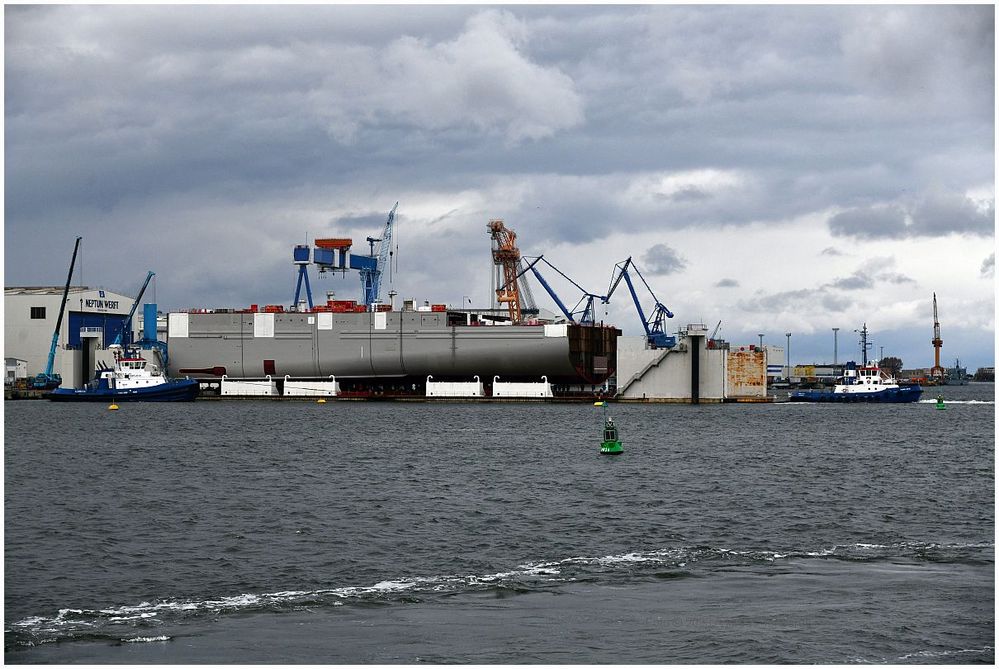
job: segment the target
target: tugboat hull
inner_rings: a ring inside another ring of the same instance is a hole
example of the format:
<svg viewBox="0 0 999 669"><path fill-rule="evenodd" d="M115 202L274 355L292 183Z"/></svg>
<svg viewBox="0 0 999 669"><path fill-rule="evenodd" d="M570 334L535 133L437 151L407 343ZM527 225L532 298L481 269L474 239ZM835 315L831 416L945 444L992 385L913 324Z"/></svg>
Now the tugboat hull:
<svg viewBox="0 0 999 669"><path fill-rule="evenodd" d="M116 389L101 388L97 389L88 388L78 389L57 389L47 394L46 398L55 401L71 402L90 401L112 402L133 401L191 401L197 397L199 390L199 384L197 380L191 379L182 379L146 388Z"/></svg>
<svg viewBox="0 0 999 669"><path fill-rule="evenodd" d="M797 391L790 394L789 400L793 402L824 402L847 403L909 403L918 401L922 393L922 389L918 385L909 387L889 388L868 392L844 392L809 390Z"/></svg>

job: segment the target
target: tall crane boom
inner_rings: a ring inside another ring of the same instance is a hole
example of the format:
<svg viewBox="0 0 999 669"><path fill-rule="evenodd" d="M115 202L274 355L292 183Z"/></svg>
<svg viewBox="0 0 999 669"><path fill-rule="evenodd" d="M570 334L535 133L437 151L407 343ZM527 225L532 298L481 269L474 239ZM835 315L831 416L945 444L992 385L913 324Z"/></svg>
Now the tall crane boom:
<svg viewBox="0 0 999 669"><path fill-rule="evenodd" d="M942 342L938 317L937 301L935 291L933 294L933 320L934 318L933 333L934 337L931 343L934 347L934 365L930 371L930 376L939 378L945 376L945 371L940 363L940 357Z"/></svg>
<svg viewBox="0 0 999 669"><path fill-rule="evenodd" d="M362 267L359 271L364 303L369 306L380 301L381 285L381 280L385 272L391 251L391 244L396 210L398 206L397 201L389 213L382 237L378 238L369 237L365 240L369 243L371 257L375 257L374 246L376 242L380 243L379 252L373 268Z"/></svg>
<svg viewBox="0 0 999 669"><path fill-rule="evenodd" d="M45 372L36 376L32 381L32 387L46 389L55 388L61 385L61 375L53 374L54 363L59 333L64 315L67 297L78 251L82 237L77 237L75 243L70 266L63 293L59 312L51 341Z"/></svg>
<svg viewBox="0 0 999 669"><path fill-rule="evenodd" d="M114 340L112 345L123 345L123 336L126 327L130 324L139 303L150 281L156 275L151 271L149 271L142 286L139 291L133 303L129 313L122 325ZM124 342L126 344L132 343L130 342Z"/></svg>
<svg viewBox="0 0 999 669"><path fill-rule="evenodd" d="M522 320L522 305L518 280L520 273L520 252L516 245L516 235L514 231L506 228L503 221L499 219L492 219L487 225L487 229L490 233L493 243L492 255L494 265L503 267L504 283L496 292L498 303L507 305L512 324L519 324Z"/></svg>
<svg viewBox="0 0 999 669"><path fill-rule="evenodd" d="M589 292L542 256L535 258L530 262L526 264L516 277L518 279L528 271L532 272L538 281L555 302L558 307L569 322L585 325L593 325L595 321L594 299L598 298L602 301L606 301L604 297ZM583 297L578 301L573 309L569 310L564 303L536 267L542 261L583 293ZM528 286L525 280L524 287Z"/></svg>

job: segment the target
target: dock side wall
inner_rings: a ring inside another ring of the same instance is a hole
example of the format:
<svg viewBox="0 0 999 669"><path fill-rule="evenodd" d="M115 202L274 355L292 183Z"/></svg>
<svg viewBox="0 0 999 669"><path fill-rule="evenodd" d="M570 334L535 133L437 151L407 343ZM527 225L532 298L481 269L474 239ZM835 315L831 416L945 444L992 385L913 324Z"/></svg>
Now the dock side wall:
<svg viewBox="0 0 999 669"><path fill-rule="evenodd" d="M726 365L726 351L706 348L704 337L680 339L676 348L668 351L646 349L644 337L619 337L618 342L617 376L619 399L657 401L692 401L691 380L693 371L692 356L698 355L699 377L698 392L700 401L716 402L723 401L725 397ZM696 351L691 351L691 344L694 340L698 343Z"/></svg>

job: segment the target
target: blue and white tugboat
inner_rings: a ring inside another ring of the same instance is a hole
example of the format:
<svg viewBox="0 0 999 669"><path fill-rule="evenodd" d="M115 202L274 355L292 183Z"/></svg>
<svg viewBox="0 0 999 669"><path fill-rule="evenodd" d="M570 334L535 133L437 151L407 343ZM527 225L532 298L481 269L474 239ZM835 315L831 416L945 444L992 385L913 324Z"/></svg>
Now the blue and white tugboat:
<svg viewBox="0 0 999 669"><path fill-rule="evenodd" d="M139 356L137 351L125 351L121 346L113 345L109 349L114 350L115 362L113 367L100 370L98 377L81 389L59 388L46 395L48 399L55 401L101 401L105 402L132 401L190 401L197 397L200 385L196 379L168 379L159 366Z"/></svg>
<svg viewBox="0 0 999 669"><path fill-rule="evenodd" d="M900 386L894 378L882 370L874 362L858 368L855 363L849 362L845 368L842 382L835 385L833 390L803 390L791 392L789 398L793 402L872 402L899 403L916 402L922 394L921 386Z"/></svg>
<svg viewBox="0 0 999 669"><path fill-rule="evenodd" d="M903 403L916 402L922 394L922 388L918 385L900 386L895 378L880 368L877 362L868 363L866 359L867 343L866 323L861 331L861 345L864 360L862 366L858 367L855 362L847 362L842 379L835 385L833 390L802 390L789 393L789 400L793 402L862 402Z"/></svg>

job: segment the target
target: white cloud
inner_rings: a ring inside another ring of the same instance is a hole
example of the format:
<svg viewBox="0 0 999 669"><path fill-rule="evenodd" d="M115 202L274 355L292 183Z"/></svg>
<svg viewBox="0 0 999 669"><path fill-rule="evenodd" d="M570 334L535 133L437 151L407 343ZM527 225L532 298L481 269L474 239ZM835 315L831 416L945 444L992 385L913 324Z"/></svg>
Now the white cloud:
<svg viewBox="0 0 999 669"><path fill-rule="evenodd" d="M525 25L507 12L485 11L470 17L463 32L454 39L435 43L411 36L400 37L381 49L360 49L344 54L329 54L325 59L329 69L320 86L308 94L314 113L328 121L330 132L340 141L352 142L361 128L388 120L434 131L455 128L502 134L510 143L546 138L561 130L573 127L583 122L583 103L570 78L561 71L531 62L521 49L528 36Z"/></svg>

